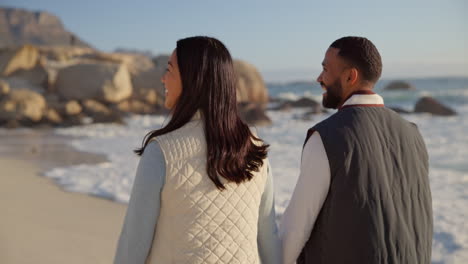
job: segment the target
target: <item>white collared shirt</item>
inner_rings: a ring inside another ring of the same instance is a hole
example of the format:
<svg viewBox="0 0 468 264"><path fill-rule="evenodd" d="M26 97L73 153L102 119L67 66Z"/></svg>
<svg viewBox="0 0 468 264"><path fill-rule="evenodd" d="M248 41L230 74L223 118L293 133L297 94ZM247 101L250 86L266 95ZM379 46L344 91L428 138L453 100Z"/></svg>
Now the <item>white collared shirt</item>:
<svg viewBox="0 0 468 264"><path fill-rule="evenodd" d="M281 220L280 231L280 235L282 239L283 259L283 264L291 264L295 263L305 245L309 238L315 222L329 191L331 176L329 163L325 149L319 133L315 131L304 146L301 160L300 173L294 192ZM342 107L347 107L355 105L384 105L383 98L376 94L354 94L344 103Z"/></svg>

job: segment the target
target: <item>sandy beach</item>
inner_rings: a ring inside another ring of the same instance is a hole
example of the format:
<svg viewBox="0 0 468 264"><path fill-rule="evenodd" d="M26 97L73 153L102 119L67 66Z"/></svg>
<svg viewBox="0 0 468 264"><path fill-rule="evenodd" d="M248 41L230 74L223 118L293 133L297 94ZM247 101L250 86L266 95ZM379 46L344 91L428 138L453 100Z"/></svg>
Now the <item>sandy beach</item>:
<svg viewBox="0 0 468 264"><path fill-rule="evenodd" d="M0 135L0 211L2 215L0 225L0 263L8 264L39 263L111 263L125 212L126 206L112 201L77 193L65 192L56 185L50 179L40 176L44 170L58 166L86 163L93 163L105 160L103 156L79 152L64 144L67 138L54 135L47 131L26 131L20 132L10 131Z"/></svg>

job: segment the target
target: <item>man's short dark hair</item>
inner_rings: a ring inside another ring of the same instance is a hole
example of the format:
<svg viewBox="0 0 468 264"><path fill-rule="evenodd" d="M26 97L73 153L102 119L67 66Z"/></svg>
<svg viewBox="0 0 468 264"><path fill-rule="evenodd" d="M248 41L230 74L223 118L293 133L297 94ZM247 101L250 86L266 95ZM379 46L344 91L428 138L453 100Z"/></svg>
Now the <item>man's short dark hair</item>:
<svg viewBox="0 0 468 264"><path fill-rule="evenodd" d="M339 39L333 42L330 46L331 47L339 49L338 55L342 57L346 61L353 67L356 67L360 72L364 80L374 83L380 78L382 70L382 64L381 57L377 49L373 43L366 38L362 37L348 36Z"/></svg>

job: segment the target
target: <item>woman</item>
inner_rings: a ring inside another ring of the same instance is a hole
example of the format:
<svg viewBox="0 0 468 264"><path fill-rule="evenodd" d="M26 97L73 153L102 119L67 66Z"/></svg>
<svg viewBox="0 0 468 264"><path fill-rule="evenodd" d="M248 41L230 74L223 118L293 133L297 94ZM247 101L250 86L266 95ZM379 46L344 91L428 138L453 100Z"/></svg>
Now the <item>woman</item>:
<svg viewBox="0 0 468 264"><path fill-rule="evenodd" d="M171 110L172 116L167 125L161 129L150 132L144 139L142 148L135 151L141 156L123 228L116 252L115 263L270 263L279 263L281 259L276 229L272 181L268 172L267 147L261 140L252 134L248 127L238 116L236 100L236 78L231 57L225 46L217 39L206 37L193 37L180 40L170 58L166 72L162 79L166 89L165 107Z"/></svg>

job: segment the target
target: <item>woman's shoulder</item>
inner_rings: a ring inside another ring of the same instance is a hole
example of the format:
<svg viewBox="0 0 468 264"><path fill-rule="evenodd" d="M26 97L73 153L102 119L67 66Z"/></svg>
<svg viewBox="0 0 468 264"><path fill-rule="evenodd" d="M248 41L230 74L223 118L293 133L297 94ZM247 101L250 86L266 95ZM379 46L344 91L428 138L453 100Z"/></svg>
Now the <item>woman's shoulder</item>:
<svg viewBox="0 0 468 264"><path fill-rule="evenodd" d="M179 128L159 136L153 138L151 139L159 142L171 140L175 140L179 139L183 137L189 137L197 135L203 135L204 131L203 128L203 124L198 120L194 120L188 122L181 127Z"/></svg>
<svg viewBox="0 0 468 264"><path fill-rule="evenodd" d="M165 134L152 138L151 142L155 141L158 145L160 149L164 152L167 161L174 159L186 158L206 151L206 141L202 124L195 122L190 122L180 128Z"/></svg>
<svg viewBox="0 0 468 264"><path fill-rule="evenodd" d="M146 156L154 157L157 156L162 156L163 158L163 153L160 145L158 141L151 139L146 146L144 151L143 153L143 157Z"/></svg>
<svg viewBox="0 0 468 264"><path fill-rule="evenodd" d="M153 141L148 143L141 157L138 167L138 174L144 179L148 182L152 182L157 180L165 175L165 166L166 168L165 156L158 142L157 141ZM159 177L155 177L155 175L159 175Z"/></svg>

